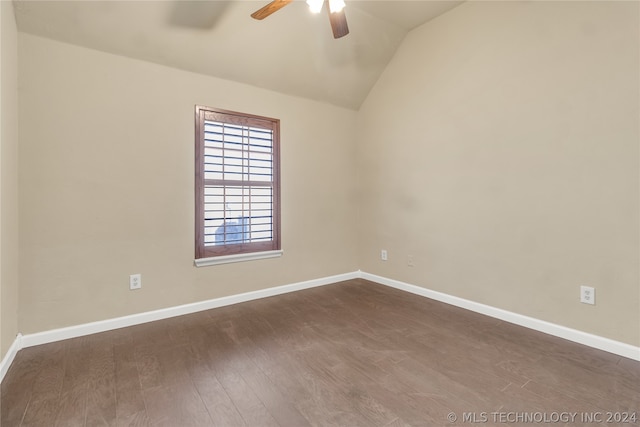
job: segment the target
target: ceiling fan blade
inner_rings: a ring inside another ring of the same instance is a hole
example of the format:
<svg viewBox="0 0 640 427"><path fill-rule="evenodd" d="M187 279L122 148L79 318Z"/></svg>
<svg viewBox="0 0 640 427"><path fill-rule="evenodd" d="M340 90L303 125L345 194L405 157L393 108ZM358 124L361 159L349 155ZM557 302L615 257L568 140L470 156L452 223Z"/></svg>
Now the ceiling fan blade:
<svg viewBox="0 0 640 427"><path fill-rule="evenodd" d="M265 6L255 12L251 15L254 19L261 20L267 17L273 13L277 11L288 4L294 0L274 0Z"/></svg>
<svg viewBox="0 0 640 427"><path fill-rule="evenodd" d="M349 30L344 9L338 12L331 12L327 6L327 8L329 11L329 17L333 33L334 38L336 39L340 38L349 34Z"/></svg>

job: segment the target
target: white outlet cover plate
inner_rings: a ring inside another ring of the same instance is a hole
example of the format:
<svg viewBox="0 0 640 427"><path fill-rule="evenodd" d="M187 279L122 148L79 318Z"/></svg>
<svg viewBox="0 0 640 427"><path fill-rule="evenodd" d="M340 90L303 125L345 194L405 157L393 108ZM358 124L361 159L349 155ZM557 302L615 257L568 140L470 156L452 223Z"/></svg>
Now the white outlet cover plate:
<svg viewBox="0 0 640 427"><path fill-rule="evenodd" d="M142 287L141 278L141 274L133 274L135 275L130 275L130 290L134 290L139 289Z"/></svg>
<svg viewBox="0 0 640 427"><path fill-rule="evenodd" d="M580 302L583 303L588 304L595 305L595 288L587 286L580 286Z"/></svg>

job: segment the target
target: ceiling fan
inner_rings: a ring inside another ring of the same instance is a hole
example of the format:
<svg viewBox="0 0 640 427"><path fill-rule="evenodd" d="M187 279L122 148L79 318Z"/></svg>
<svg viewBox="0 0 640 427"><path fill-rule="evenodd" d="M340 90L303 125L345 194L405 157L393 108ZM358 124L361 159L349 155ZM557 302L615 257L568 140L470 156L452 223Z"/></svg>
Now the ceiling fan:
<svg viewBox="0 0 640 427"><path fill-rule="evenodd" d="M346 36L349 32L349 31L344 10L345 5L344 0L307 0L307 4L309 4L311 11L315 13L319 13L325 3L328 3L327 9L329 13L329 17L334 37L336 39ZM267 17L293 1L294 0L274 0L255 12L251 15L254 19L261 20Z"/></svg>

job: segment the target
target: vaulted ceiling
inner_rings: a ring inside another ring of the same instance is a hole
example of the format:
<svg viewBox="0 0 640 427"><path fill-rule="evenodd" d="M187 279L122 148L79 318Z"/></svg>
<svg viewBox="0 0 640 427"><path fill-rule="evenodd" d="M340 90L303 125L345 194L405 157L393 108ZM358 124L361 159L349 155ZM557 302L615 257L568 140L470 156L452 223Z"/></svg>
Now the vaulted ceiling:
<svg viewBox="0 0 640 427"><path fill-rule="evenodd" d="M386 1L348 0L345 11L350 29L350 35L337 40L333 38L326 11L314 16L303 1L295 1L263 21L250 18L251 13L270 1L195 1L185 0L163 1L55 1L14 0L17 24L20 31L94 49L248 84L288 94L317 100L353 109L358 109L406 34L414 28L459 5L462 1Z"/></svg>

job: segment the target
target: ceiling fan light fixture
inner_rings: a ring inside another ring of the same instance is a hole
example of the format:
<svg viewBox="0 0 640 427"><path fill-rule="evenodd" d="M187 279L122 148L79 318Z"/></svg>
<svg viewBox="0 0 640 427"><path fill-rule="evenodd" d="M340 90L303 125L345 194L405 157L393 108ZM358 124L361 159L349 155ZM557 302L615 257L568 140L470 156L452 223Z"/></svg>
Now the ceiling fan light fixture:
<svg viewBox="0 0 640 427"><path fill-rule="evenodd" d="M345 7L345 3L344 0L329 0L329 9L331 13L337 13L341 11Z"/></svg>
<svg viewBox="0 0 640 427"><path fill-rule="evenodd" d="M344 11L345 4L345 0L328 0L327 9L334 39L341 38L349 34L349 30ZM273 0L258 10L251 14L254 19L261 20L276 12L294 0ZM326 0L307 0L306 2L314 12L320 12Z"/></svg>
<svg viewBox="0 0 640 427"><path fill-rule="evenodd" d="M307 0L306 2L309 6L310 9L312 13L316 13L316 14L321 12L324 1L325 0Z"/></svg>

